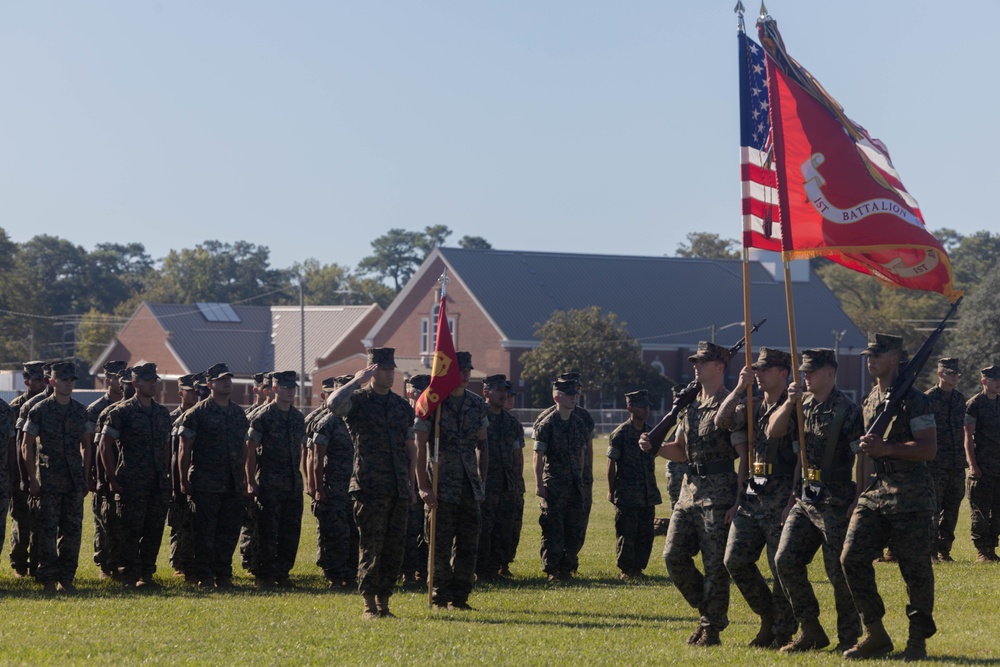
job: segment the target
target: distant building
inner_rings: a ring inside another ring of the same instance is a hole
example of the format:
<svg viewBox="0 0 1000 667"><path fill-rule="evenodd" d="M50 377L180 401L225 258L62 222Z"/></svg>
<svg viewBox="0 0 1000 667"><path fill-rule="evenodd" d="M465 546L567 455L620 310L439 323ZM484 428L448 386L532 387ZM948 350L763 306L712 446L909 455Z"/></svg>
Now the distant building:
<svg viewBox="0 0 1000 667"><path fill-rule="evenodd" d="M155 361L162 379L160 401L166 404L177 403L177 378L185 374L201 372L217 362L226 362L234 375L233 400L242 405L252 401L251 387L253 373L272 370L300 370L302 362L302 314L305 319L305 342L306 404L312 404L311 388L313 377L319 368L329 364L330 359L340 359L364 352L362 338L378 319L383 310L376 304L365 306L306 306L303 314L297 306L277 306L273 307L234 305L224 303L160 304L144 302L91 367L90 374L98 374L106 360L121 359L132 365Z"/></svg>
<svg viewBox="0 0 1000 667"><path fill-rule="evenodd" d="M365 346L393 346L402 375L429 371L433 351L436 314L440 293L437 281L446 266L448 270L448 315L457 349L471 351L476 370L473 379L504 372L517 386L522 386L520 355L538 346L534 331L556 311L594 306L617 314L641 345L644 359L665 375L684 384L692 379L692 367L686 360L700 341L715 338L719 344L732 345L743 336L742 261L446 248L435 248L364 338ZM858 396L864 380L859 353L866 345L866 336L848 318L833 294L804 261L793 265L793 293L799 350L817 347L834 348L839 338L841 358L838 386ZM761 254L750 265L752 320L768 319L764 327L751 338L755 354L760 346L790 350L781 259ZM365 363L363 354L341 359L321 370L332 375L357 372ZM624 404L621 397L591 397L590 407L612 407ZM730 386L742 366L736 360L729 365Z"/></svg>

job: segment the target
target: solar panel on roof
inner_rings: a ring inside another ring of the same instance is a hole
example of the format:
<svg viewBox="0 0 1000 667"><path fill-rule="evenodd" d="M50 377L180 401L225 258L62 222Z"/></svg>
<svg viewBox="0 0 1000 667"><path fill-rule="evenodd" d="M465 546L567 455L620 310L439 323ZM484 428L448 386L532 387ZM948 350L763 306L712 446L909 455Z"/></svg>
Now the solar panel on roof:
<svg viewBox="0 0 1000 667"><path fill-rule="evenodd" d="M198 302L196 305L207 321L212 322L240 322L240 319L230 304L226 303L202 302Z"/></svg>

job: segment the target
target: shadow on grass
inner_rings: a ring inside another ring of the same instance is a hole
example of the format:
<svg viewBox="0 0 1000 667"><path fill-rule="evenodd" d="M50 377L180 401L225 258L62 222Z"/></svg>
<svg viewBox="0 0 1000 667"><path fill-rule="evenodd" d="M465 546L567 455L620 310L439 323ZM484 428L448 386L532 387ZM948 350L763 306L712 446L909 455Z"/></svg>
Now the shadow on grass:
<svg viewBox="0 0 1000 667"><path fill-rule="evenodd" d="M628 613L612 615L567 611L530 609L508 609L501 612L503 617L491 617L492 612L433 612L432 618L439 621L493 625L557 626L572 628L599 629L615 629L626 625L637 627L676 623L687 624L695 620L688 616L678 617L672 616Z"/></svg>
<svg viewBox="0 0 1000 667"><path fill-rule="evenodd" d="M595 577L576 577L558 582L549 582L545 576L540 576L512 579L498 579L476 583L476 590L481 591L501 590L536 589L556 590L577 588L584 589L618 588L625 590L635 588L674 588L668 577L653 575L625 582L616 577L611 576Z"/></svg>

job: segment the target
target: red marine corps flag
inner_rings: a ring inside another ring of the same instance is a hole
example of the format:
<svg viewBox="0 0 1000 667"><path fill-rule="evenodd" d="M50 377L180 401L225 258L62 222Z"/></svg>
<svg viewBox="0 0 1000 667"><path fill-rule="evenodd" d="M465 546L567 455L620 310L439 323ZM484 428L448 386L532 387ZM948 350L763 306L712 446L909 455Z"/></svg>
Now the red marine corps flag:
<svg viewBox="0 0 1000 667"><path fill-rule="evenodd" d="M441 278L442 287L437 320L437 327L435 347L430 384L417 400L415 407L416 416L427 421L441 401L455 390L461 382L461 373L458 367L456 355L446 312L446 269Z"/></svg>
<svg viewBox="0 0 1000 667"><path fill-rule="evenodd" d="M927 231L917 201L906 191L890 158L886 146L845 115L842 108L805 69L787 54L774 20L765 15L758 21L759 37L766 53L767 99L771 131L770 159L757 177L767 186L768 167L774 166L781 233L768 235L767 215L759 226L746 225L757 239L780 237L784 260L824 256L847 267L901 287L941 293L953 302L962 293L953 291L950 261L940 242ZM752 201L744 207L755 214L766 210L761 203Z"/></svg>

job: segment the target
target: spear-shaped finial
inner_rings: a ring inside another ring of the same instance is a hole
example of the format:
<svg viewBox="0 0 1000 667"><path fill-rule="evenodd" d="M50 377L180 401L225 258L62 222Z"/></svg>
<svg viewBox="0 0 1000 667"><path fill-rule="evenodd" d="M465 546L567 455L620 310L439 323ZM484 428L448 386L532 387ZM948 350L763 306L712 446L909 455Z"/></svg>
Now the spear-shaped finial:
<svg viewBox="0 0 1000 667"><path fill-rule="evenodd" d="M438 281L441 285L441 296L442 298L446 296L446 286L449 281L447 274L447 268L445 267Z"/></svg>
<svg viewBox="0 0 1000 667"><path fill-rule="evenodd" d="M764 3L763 0L762 0L761 4L760 13L760 18L762 19L768 16L768 12Z"/></svg>
<svg viewBox="0 0 1000 667"><path fill-rule="evenodd" d="M744 20L743 16L745 9L743 4L741 0L738 0L736 5L734 8L734 12L738 18L738 28L740 32L744 32Z"/></svg>

